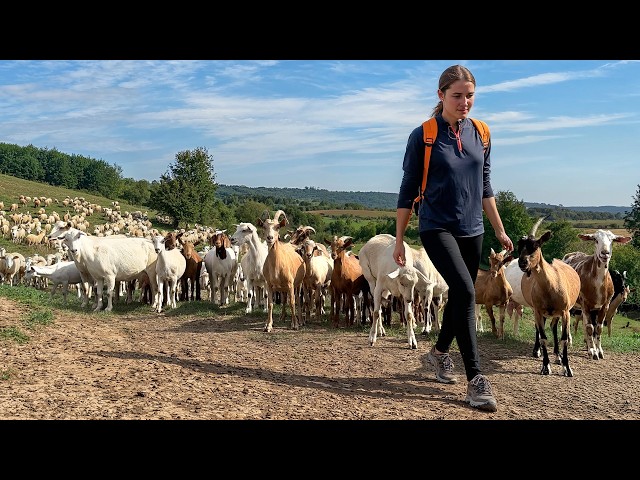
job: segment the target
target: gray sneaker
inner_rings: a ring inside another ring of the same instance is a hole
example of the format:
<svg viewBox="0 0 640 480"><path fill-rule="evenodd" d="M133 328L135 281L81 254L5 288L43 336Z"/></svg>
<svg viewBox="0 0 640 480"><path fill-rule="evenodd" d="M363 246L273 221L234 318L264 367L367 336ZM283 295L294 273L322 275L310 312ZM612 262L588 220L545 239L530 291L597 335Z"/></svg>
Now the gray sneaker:
<svg viewBox="0 0 640 480"><path fill-rule="evenodd" d="M484 411L493 412L497 412L497 403L492 391L491 385L487 377L481 374L477 374L468 384L467 391L466 402L472 406Z"/></svg>
<svg viewBox="0 0 640 480"><path fill-rule="evenodd" d="M436 371L436 380L442 383L452 384L458 381L456 377L453 373L454 364L449 354L447 353L435 354L435 344L427 355L427 358L434 367Z"/></svg>

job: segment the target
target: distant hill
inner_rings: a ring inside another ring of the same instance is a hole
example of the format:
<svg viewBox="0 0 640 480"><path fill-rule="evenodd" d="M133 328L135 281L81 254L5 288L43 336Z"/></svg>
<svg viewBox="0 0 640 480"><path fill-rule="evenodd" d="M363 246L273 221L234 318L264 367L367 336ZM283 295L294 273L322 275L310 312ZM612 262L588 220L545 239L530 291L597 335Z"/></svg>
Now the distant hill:
<svg viewBox="0 0 640 480"><path fill-rule="evenodd" d="M375 192L333 191L311 187L303 188L250 187L242 186L218 184L216 195L223 199L235 195L242 197L249 196L294 199L312 202L323 202L334 205L357 204L369 209L380 210L396 210L398 194L394 193ZM616 214L625 214L632 207L616 206L571 206L567 207L542 203L524 202L526 208L562 208L582 212L596 212Z"/></svg>
<svg viewBox="0 0 640 480"><path fill-rule="evenodd" d="M574 211L583 212L600 212L616 214L624 214L632 210L630 206L629 207L621 206L569 206L553 205L542 203L523 202L527 208L563 208Z"/></svg>

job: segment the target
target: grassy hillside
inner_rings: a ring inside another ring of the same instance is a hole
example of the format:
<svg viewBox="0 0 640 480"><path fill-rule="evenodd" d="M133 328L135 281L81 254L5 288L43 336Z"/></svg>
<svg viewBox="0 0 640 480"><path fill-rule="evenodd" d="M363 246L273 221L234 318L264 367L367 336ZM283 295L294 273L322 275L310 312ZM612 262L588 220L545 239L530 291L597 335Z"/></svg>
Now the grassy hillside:
<svg viewBox="0 0 640 480"><path fill-rule="evenodd" d="M29 196L33 198L42 196L53 199L54 203L45 210L48 215L55 211L62 216L69 210L61 203L67 196L71 198L82 197L89 202L106 207L112 207L112 199L83 192L36 182L21 179L16 177L0 174L0 201L4 202L5 209L8 216L11 204L17 203L20 195ZM45 246L31 247L13 244L10 239L0 238L0 247L4 247L9 251L16 251L25 255L51 253ZM149 219L153 222L157 212L141 206L120 202L121 211L147 211ZM98 213L94 213L88 220L92 226L99 225L105 223L104 217ZM19 208L19 213L30 213L37 216L37 211L32 202ZM74 214L73 209L69 213Z"/></svg>

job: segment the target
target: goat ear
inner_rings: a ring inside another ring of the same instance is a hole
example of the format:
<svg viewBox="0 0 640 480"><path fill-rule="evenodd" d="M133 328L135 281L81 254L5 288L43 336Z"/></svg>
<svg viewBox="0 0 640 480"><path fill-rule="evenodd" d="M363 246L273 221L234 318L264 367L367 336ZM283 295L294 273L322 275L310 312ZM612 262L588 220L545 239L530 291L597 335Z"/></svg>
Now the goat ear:
<svg viewBox="0 0 640 480"><path fill-rule="evenodd" d="M398 267L397 269L387 274L388 277L392 279L393 279L397 278L400 272L400 270Z"/></svg>

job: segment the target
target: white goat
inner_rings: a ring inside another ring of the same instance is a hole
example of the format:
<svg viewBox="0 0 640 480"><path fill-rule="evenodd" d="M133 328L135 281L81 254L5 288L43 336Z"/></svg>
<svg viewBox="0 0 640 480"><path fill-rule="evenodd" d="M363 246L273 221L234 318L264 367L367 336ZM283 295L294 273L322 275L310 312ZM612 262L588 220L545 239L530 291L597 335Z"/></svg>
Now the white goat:
<svg viewBox="0 0 640 480"><path fill-rule="evenodd" d="M58 286L62 285L63 300L66 305L69 285L82 284L82 278L78 269L74 261L60 261L54 264L43 266L35 265L31 265L25 276L37 276L47 278L51 286L50 298L53 298Z"/></svg>
<svg viewBox="0 0 640 480"><path fill-rule="evenodd" d="M268 248L266 243L261 240L258 234L256 226L248 222L244 222L236 225L236 232L230 237L232 245L236 245L241 247L246 244L249 247L247 253L242 256L240 263L247 282L247 304L245 313L251 313L255 303L255 307L261 306L266 312L266 285L263 270L264 263L268 253Z"/></svg>
<svg viewBox="0 0 640 480"><path fill-rule="evenodd" d="M224 245L229 238L226 234L226 230L221 231L217 230L212 238L213 246L204 256L204 265L209 277L210 293L210 301L213 302L219 301L219 306L223 306L229 304L229 295L231 286L238 266L236 253L233 247Z"/></svg>
<svg viewBox="0 0 640 480"><path fill-rule="evenodd" d="M573 252L565 254L562 260L571 266L578 274L580 278L580 294L574 308L580 308L583 321L584 331L584 338L587 345L588 356L595 360L604 358L601 342L602 328L614 291L613 283L609 270L609 264L613 249L613 242L625 244L631 241L631 237L617 235L608 230L599 229L595 233L577 235L582 240L595 242L595 250L591 256L583 252Z"/></svg>
<svg viewBox="0 0 640 480"><path fill-rule="evenodd" d="M186 259L182 253L177 247L176 232L169 232L165 236L157 235L152 238L152 242L157 256L155 271L157 287L155 298L152 308L155 308L157 313L162 312L165 283L168 285L168 297L166 302L166 306L172 308L177 308L178 283L186 269Z"/></svg>
<svg viewBox="0 0 640 480"><path fill-rule="evenodd" d="M417 349L417 341L415 335L415 318L412 305L414 297L414 291L419 280L427 284L433 283L424 274L413 266L413 250L405 243L405 252L406 260L404 266L399 267L393 258L393 251L395 247L395 237L388 234L379 234L368 240L361 248L358 255L363 274L369 284L373 297L374 302L372 323L369 336L370 345L374 347L379 331L381 336L385 334L382 322L382 306L387 304L393 296L403 300L408 344L411 349Z"/></svg>
<svg viewBox="0 0 640 480"><path fill-rule="evenodd" d="M92 237L77 229L69 227L56 237L66 244L84 280L86 274L95 281L96 286L95 290L96 304L94 311L98 313L102 308L103 289L106 284L107 302L106 311L111 311L113 307L113 292L118 282L137 279L144 270L150 278L152 297L157 293L156 270L157 255L152 242L144 238L119 236L99 237ZM52 230L50 236L57 232Z"/></svg>
<svg viewBox="0 0 640 480"><path fill-rule="evenodd" d="M438 315L441 306L445 300L448 292L448 285L440 273L435 267L424 248L420 248L410 247L412 251L414 267L423 273L430 282L426 284L419 281L417 288L421 298L424 318L424 325L421 333L425 335L433 331L439 331L440 327ZM436 307L436 299L438 304Z"/></svg>
<svg viewBox="0 0 640 480"><path fill-rule="evenodd" d="M541 374L546 375L551 373L547 348L547 338L545 332L545 322L547 317L552 318L551 322L554 338L554 352L556 356L556 363L562 364L565 376L572 377L573 373L569 365L568 356L569 333L570 327L570 310L576 302L580 293L580 278L577 272L568 264L558 259L554 259L550 264L545 260L541 250L542 245L551 238L552 232L548 231L539 238L535 239L535 232L544 219L544 217L537 221L529 235L521 238L517 243L519 253L518 264L521 270L525 273L521 282L522 293L526 302L533 310L535 318L536 334L536 345L534 345L534 356L539 357L538 351L541 346L543 357L543 362ZM557 332L558 319L562 319L562 355L559 350Z"/></svg>

